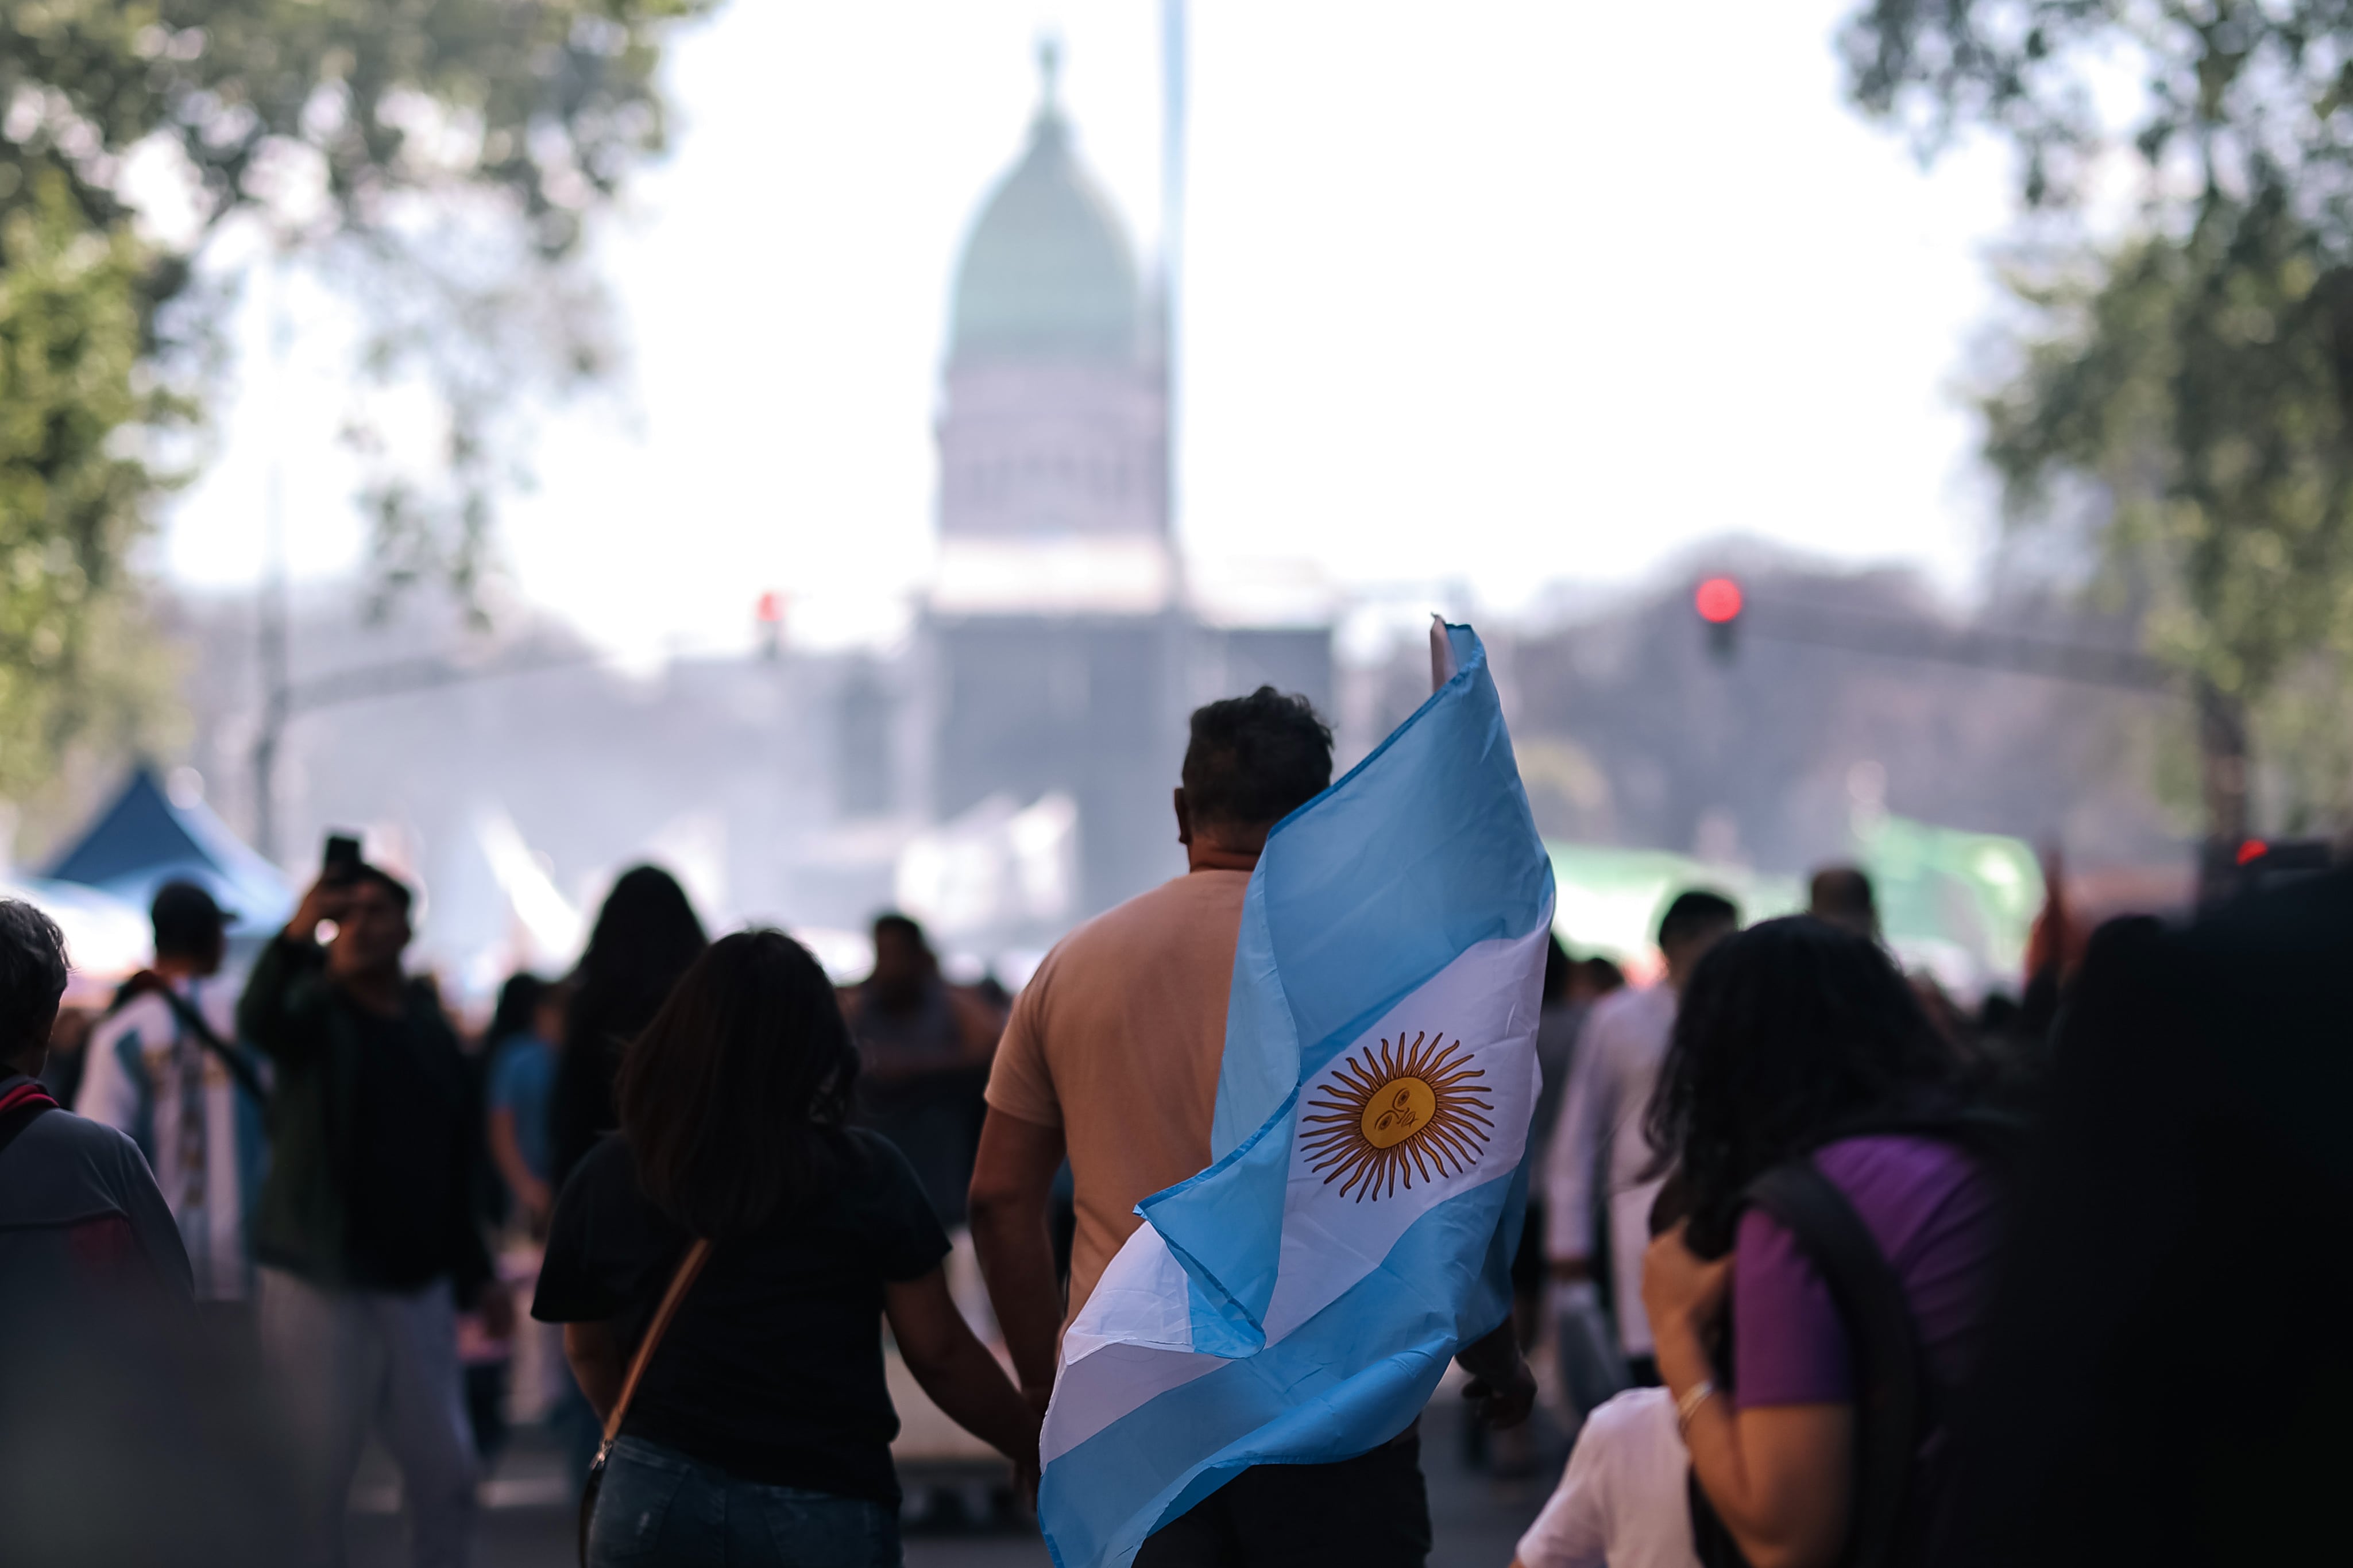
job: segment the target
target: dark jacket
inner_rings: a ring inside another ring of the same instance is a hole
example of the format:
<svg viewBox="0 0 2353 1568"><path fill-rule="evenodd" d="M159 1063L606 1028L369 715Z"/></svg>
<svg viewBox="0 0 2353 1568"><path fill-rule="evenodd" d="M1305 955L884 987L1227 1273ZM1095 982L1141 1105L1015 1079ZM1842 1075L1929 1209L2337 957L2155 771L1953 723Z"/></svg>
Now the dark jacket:
<svg viewBox="0 0 2353 1568"><path fill-rule="evenodd" d="M2353 1386L2353 1338L2345 1331L2353 1262L2353 869L2343 869L2212 911L2187 929L2119 921L2096 932L2062 1014L2046 1116L2028 1161L2002 1285L1995 1297L1976 1385L1958 1410L1953 1513L1934 1562L1953 1568L2076 1568L2076 1564L2196 1565L2334 1560L2347 1548L2341 1487L2353 1464L2353 1430L2343 1415Z"/></svg>
<svg viewBox="0 0 2353 1568"><path fill-rule="evenodd" d="M351 1198L362 1054L367 1035L356 1005L328 980L321 946L280 936L263 948L237 1010L240 1035L276 1063L276 1085L270 1110L272 1164L261 1190L253 1230L259 1259L328 1286L352 1283ZM446 1087L451 1115L458 1118L469 1168L458 1181L460 1194L472 1190L472 1166L485 1161L480 1110L456 1036L430 999L412 991L406 996L404 1024L436 1080ZM467 1204L451 1205L445 1253L459 1302L470 1302L492 1272L480 1229Z"/></svg>

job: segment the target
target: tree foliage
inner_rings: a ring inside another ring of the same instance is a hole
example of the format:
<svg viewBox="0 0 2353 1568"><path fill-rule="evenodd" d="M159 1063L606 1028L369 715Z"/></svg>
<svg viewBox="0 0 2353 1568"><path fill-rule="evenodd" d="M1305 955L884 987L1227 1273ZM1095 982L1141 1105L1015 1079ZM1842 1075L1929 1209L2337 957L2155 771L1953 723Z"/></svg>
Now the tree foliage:
<svg viewBox="0 0 2353 1568"><path fill-rule="evenodd" d="M154 460L159 421L200 413L223 368L219 334L239 266L273 255L334 289L357 324L359 350L345 430L361 466L382 584L440 578L470 595L483 567L495 498L518 479L517 454L533 402L597 374L608 362L596 289L579 259L586 219L663 141L664 117L655 79L664 29L712 0L0 0L0 295L9 374L0 443L0 792L40 776L90 704L80 680L97 610L125 587L126 559L170 476ZM179 220L155 220L158 193Z"/></svg>
<svg viewBox="0 0 2353 1568"><path fill-rule="evenodd" d="M2250 731L2278 753L2287 816L2343 809L2347 788L2316 776L2314 702L2343 708L2343 672L2353 655L2353 5L2333 0L1873 0L1843 33L1852 93L1867 110L1905 122L1931 153L1968 126L1993 129L2019 149L2021 200L2067 238L2012 279L2028 311L2014 378L1988 399L1988 453L2003 479L2012 521L2031 524L2088 484L2105 513L2109 560L2150 588L2149 640L2192 678L2209 832L2229 841L2249 831ZM2141 194L2129 238L2099 241L2075 221L2110 170L2131 174Z"/></svg>
<svg viewBox="0 0 2353 1568"><path fill-rule="evenodd" d="M0 222L0 242L10 260L0 275L0 794L16 798L47 781L71 745L83 736L120 730L137 709L139 661L134 639L123 637L125 557L159 475L124 447L128 434L172 416L170 400L142 386L140 282L147 265L136 244L123 231L92 232L75 210L64 181L49 173Z"/></svg>
<svg viewBox="0 0 2353 1568"><path fill-rule="evenodd" d="M2179 176L2173 197L2194 204L2224 187L2244 200L2267 184L2294 192L2300 216L2341 232L2353 218L2353 6L2343 0L1869 0L1843 28L1841 42L1853 99L1868 112L1905 124L1925 153L1939 152L1968 127L1993 130L2019 149L2022 197L2031 207L2064 207L2085 197L2098 159L2127 147L2145 165Z"/></svg>

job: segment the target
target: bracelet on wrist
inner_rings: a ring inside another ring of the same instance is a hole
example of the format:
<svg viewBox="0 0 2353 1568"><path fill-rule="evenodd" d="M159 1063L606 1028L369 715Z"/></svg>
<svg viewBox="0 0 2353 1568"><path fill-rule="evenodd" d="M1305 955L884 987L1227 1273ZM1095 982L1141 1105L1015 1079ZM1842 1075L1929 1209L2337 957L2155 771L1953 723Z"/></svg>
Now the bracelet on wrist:
<svg viewBox="0 0 2353 1568"><path fill-rule="evenodd" d="M1679 1436L1687 1440L1689 1428L1700 1408L1708 1401L1715 1396L1718 1391L1712 1380L1703 1379L1683 1393L1676 1401L1677 1431Z"/></svg>

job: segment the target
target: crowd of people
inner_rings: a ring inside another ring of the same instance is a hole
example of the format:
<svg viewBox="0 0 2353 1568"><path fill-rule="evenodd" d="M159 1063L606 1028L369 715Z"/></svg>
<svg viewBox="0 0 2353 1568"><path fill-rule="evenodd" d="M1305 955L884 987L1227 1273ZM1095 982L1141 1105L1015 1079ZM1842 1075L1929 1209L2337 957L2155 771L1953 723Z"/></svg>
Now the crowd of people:
<svg viewBox="0 0 2353 1568"><path fill-rule="evenodd" d="M0 1499L25 1561L338 1563L354 1474L371 1436L398 1467L414 1562L471 1562L480 1481L512 1405L562 1428L587 1494L586 1563L889 1564L900 1560L888 1352L1033 1496L1060 1338L1139 1222L1137 1204L1207 1166L1243 897L1271 827L1332 782L1332 733L1305 700L1264 689L1196 711L1172 811L1187 872L1076 929L1014 995L950 984L916 921L879 918L871 977L839 991L806 947L775 930L710 934L675 879L645 866L618 879L571 974L513 977L472 1039L406 965L414 892L395 872L356 859L332 866L230 984L228 919L201 887L170 884L153 900L154 953L68 1062L47 1059L69 960L57 927L28 904L0 901ZM2343 1044L2353 872L2340 871L2173 924L2137 919L2070 938L2056 904L2037 943L2029 1004L1967 1016L1890 954L1863 872L1832 866L1813 878L1809 911L1746 927L1732 900L1695 888L1667 902L1651 984L1553 942L1535 1041L1540 1072L1513 1311L1458 1355L1499 1473L1532 1472L1538 1345L1574 1442L1564 1475L1516 1549L1520 1568L2282 1561L2316 1535L2348 1446L2338 1402L2353 1377L2341 1333L2353 1058ZM1422 1564L1433 1538L1417 1419L1353 1459L1249 1468L1151 1535L1138 1563ZM1002 1360L950 1290L951 1233L968 1230Z"/></svg>

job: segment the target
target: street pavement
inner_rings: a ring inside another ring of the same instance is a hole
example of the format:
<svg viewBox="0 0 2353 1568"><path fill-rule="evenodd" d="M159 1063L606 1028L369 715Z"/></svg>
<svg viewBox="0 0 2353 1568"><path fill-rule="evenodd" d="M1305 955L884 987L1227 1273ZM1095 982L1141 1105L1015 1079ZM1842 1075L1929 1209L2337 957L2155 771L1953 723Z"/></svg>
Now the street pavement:
<svg viewBox="0 0 2353 1568"><path fill-rule="evenodd" d="M1543 1462L1535 1479L1502 1483L1468 1467L1463 1452L1467 1414L1449 1386L1434 1399L1423 1421L1423 1462L1429 1479L1434 1541L1430 1568L1506 1568L1517 1538L1541 1505L1566 1458L1557 1426L1539 1414L1537 1445ZM553 1444L537 1429L524 1428L502 1457L485 1487L480 1568L575 1568L575 1518ZM380 1455L372 1455L354 1493L352 1568L403 1568L406 1561L394 1477ZM1035 1535L911 1533L904 1545L907 1568L1047 1568L1050 1559Z"/></svg>

